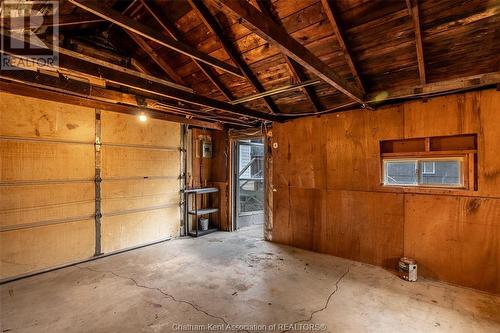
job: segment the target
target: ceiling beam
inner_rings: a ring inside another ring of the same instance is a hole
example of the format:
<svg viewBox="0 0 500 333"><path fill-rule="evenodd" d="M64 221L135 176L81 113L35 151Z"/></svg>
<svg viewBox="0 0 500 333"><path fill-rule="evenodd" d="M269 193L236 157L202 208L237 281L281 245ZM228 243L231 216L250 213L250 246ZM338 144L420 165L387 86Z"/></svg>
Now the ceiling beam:
<svg viewBox="0 0 500 333"><path fill-rule="evenodd" d="M232 43L228 41L221 26L219 24L202 1L198 0L188 0L192 7L212 33L218 38L222 46L228 55L241 71L258 93L265 92L264 88L250 68L245 62L242 56L238 52ZM271 113L279 113L279 110L277 106L271 98L267 96L263 98L267 107Z"/></svg>
<svg viewBox="0 0 500 333"><path fill-rule="evenodd" d="M142 5L162 28L164 32L168 34L172 38L178 41L184 42L182 41L180 33L175 26L164 18L159 16L158 9L154 7L154 3L141 0L139 0ZM214 85L229 101L234 99L234 96L230 90L225 87L218 77L218 74L214 71L206 64L196 59L192 59L198 67Z"/></svg>
<svg viewBox="0 0 500 333"><path fill-rule="evenodd" d="M108 7L100 5L98 1L68 0L73 4L83 9L107 20L121 27L159 44L190 57L196 59L221 70L237 76L242 76L241 71L233 66L201 52L195 48L175 40L167 37L153 29L138 22Z"/></svg>
<svg viewBox="0 0 500 333"><path fill-rule="evenodd" d="M55 26L62 27L86 24L101 23L107 21L90 13L81 13L79 14L69 14L59 15L56 17L52 15L42 16L38 17L43 17L43 21L42 25L36 24L39 20L33 20L33 16L15 17L3 17L0 21L0 27L11 30L12 29L23 29L36 28L53 27Z"/></svg>
<svg viewBox="0 0 500 333"><path fill-rule="evenodd" d="M96 100L100 101L145 108L153 111L183 116L183 117L203 119L203 120L219 122L240 126L253 126L248 122L243 122L220 115L213 115L202 110L183 107L181 107L169 100L163 99L154 99L144 95L140 95L133 93L127 93L100 87L93 86L87 82L63 76L57 76L26 70L5 70L0 73L0 78L16 82L22 83L39 88L46 89Z"/></svg>
<svg viewBox="0 0 500 333"><path fill-rule="evenodd" d="M332 86L355 101L364 105L363 97L363 93L359 88L340 77L326 64L299 42L289 35L283 28L276 24L269 18L262 15L257 9L247 2L232 0L209 0L223 11L243 19L242 23L255 33L267 41L276 45L288 56Z"/></svg>
<svg viewBox="0 0 500 333"><path fill-rule="evenodd" d="M181 85L185 85L184 81L175 71L147 42L147 41L140 36L136 34L126 31L126 32L133 41L148 55L150 59L158 65L171 80Z"/></svg>
<svg viewBox="0 0 500 333"><path fill-rule="evenodd" d="M358 86L364 94L365 89L359 73L355 65L349 49L346 43L344 35L342 30L339 24L333 7L332 0L322 0L322 5L331 25L337 40L346 60L352 74Z"/></svg>
<svg viewBox="0 0 500 333"><path fill-rule="evenodd" d="M368 103L377 103L389 100L410 98L427 96L435 94L448 93L479 88L487 86L492 86L500 83L500 71L493 72L459 78L410 87L389 91L383 91L368 94Z"/></svg>
<svg viewBox="0 0 500 333"><path fill-rule="evenodd" d="M425 63L424 58L423 45L420 20L419 11L417 0L406 0L406 2L414 27L416 50L420 82L422 84L426 84L426 78Z"/></svg>
<svg viewBox="0 0 500 333"><path fill-rule="evenodd" d="M285 60L292 76L294 80L298 83L308 80L304 72L298 63L289 57L285 55ZM308 100L312 106L315 112L321 111L322 107L320 101L314 90L311 86L305 86L301 88L301 90ZM273 12L271 8L272 4L270 0L260 0L256 2L257 4L262 13L263 13L273 20L277 24L282 25L279 19Z"/></svg>
<svg viewBox="0 0 500 333"><path fill-rule="evenodd" d="M75 52L59 48L59 63L57 67L49 67L41 63L30 64L42 69L65 70L71 73L93 79L97 79L147 92L153 94L177 100L183 102L216 109L230 113L241 117L257 119L257 120L278 121L277 117L238 105L234 105L189 92L178 88L170 84L164 84L161 80L157 79L153 81L144 77L147 75L119 66L107 63L101 60L79 54ZM29 61L30 51L28 47L21 49L14 49L9 47L5 47L0 52Z"/></svg>
<svg viewBox="0 0 500 333"><path fill-rule="evenodd" d="M0 91L28 97L43 99L67 104L84 106L88 107L101 109L109 111L135 115L145 112L152 118L188 124L194 126L218 130L223 130L223 125L217 122L212 122L173 115L162 112L153 111L146 108L131 106L96 100L82 96L70 95L66 93L49 90L24 84L0 80Z"/></svg>

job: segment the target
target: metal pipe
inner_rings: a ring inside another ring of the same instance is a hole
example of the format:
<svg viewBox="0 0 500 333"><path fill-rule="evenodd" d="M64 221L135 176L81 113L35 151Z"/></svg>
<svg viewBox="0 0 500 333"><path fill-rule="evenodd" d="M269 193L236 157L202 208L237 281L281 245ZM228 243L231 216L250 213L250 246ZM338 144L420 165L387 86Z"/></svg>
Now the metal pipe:
<svg viewBox="0 0 500 333"><path fill-rule="evenodd" d="M293 90L302 88L308 86L315 85L321 83L322 81L318 79L314 80L310 80L302 82L297 84L293 84L276 88L256 94L248 96L235 100L227 102L234 105L243 103L251 101L268 96L270 96L286 92ZM214 108L206 108L201 111L209 111L214 110Z"/></svg>

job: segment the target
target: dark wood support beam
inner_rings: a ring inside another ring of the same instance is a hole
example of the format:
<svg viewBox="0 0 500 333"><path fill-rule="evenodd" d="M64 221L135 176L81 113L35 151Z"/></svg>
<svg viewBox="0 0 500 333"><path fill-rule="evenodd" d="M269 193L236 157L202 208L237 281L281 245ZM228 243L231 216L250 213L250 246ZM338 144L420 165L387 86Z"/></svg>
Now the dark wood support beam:
<svg viewBox="0 0 500 333"><path fill-rule="evenodd" d="M218 130L223 130L223 125L217 122L212 122L196 119L168 114L167 113L150 110L146 108L131 106L96 100L91 98L73 95L61 92L49 90L43 88L31 86L25 84L0 80L0 91L28 97L43 99L67 104L84 106L93 108L97 108L110 111L135 115L145 112L152 118L188 124L194 126Z"/></svg>
<svg viewBox="0 0 500 333"><path fill-rule="evenodd" d="M304 72L298 63L289 57L285 55L285 60L292 76L297 83L300 83L307 80ZM306 86L301 88L303 93L313 107L314 111L317 112L321 110L322 106L317 95L314 90L311 86ZM256 2L262 13L263 13L273 20L277 24L282 25L278 17L273 13L271 9L272 4L270 0L260 0Z"/></svg>
<svg viewBox="0 0 500 333"><path fill-rule="evenodd" d="M172 38L178 41L182 42L180 33L175 26L164 18L158 15L159 10L154 7L154 3L145 1L143 0L139 0L142 5L162 28L164 32L168 34ZM207 77L214 85L229 101L234 99L233 95L223 84L218 77L216 72L212 70L209 66L202 62L196 59L192 59L199 68Z"/></svg>
<svg viewBox="0 0 500 333"><path fill-rule="evenodd" d="M420 84L426 84L426 75L425 66L422 37L420 21L419 10L417 0L405 0L411 17L413 22L414 28L416 49L417 59L419 72Z"/></svg>
<svg viewBox="0 0 500 333"><path fill-rule="evenodd" d="M212 115L202 110L179 106L170 100L154 98L144 95L139 95L135 93L126 93L101 87L93 86L88 83L62 76L58 76L26 70L5 70L0 73L1 79L17 82L36 87L92 99L100 101L145 108L155 112L159 112L206 120L219 122L246 127L253 126L248 122L243 122L220 114Z"/></svg>
<svg viewBox="0 0 500 333"><path fill-rule="evenodd" d="M123 29L136 44L149 56L152 61L156 63L167 76L171 80L181 85L185 85L184 81L166 61L147 43L147 41L140 36L126 29ZM142 4L135 0L122 12L123 15L127 15L133 17L142 8Z"/></svg>
<svg viewBox="0 0 500 333"><path fill-rule="evenodd" d="M153 29L138 22L110 8L101 5L96 1L72 0L68 0L73 4L89 12L107 20L121 27L159 44L172 49L189 57L196 59L221 70L237 76L242 76L241 71L233 66L201 52L195 48L175 40L167 37Z"/></svg>
<svg viewBox="0 0 500 333"><path fill-rule="evenodd" d="M148 93L173 99L183 102L205 107L209 107L236 115L240 117L259 120L278 121L277 117L250 109L239 105L234 105L192 93L169 84L162 83L159 79L153 80L144 77L145 75L123 67L107 63L101 60L81 55L75 52L59 48L59 62L58 67L48 67L38 63L31 66L39 66L39 69L65 70L72 74L82 76L93 80L97 79L143 91ZM0 52L29 61L29 47L21 49L5 48Z"/></svg>
<svg viewBox="0 0 500 333"><path fill-rule="evenodd" d="M50 15L46 16L43 16L43 21L42 25L34 25L35 22L32 20L30 16L26 17L3 17L0 21L0 27L10 30L11 29L35 28L54 27L54 26L63 27L86 24L101 23L106 21L101 18L90 13L84 13L82 14L68 14L60 15L56 17Z"/></svg>
<svg viewBox="0 0 500 333"><path fill-rule="evenodd" d="M164 71L168 78L177 83L182 85L186 85L184 81L166 61L147 43L147 41L138 35L127 31L126 32L129 36L151 59L153 61Z"/></svg>
<svg viewBox="0 0 500 333"><path fill-rule="evenodd" d="M489 86L493 86L500 83L500 71L459 78L410 87L389 91L382 91L368 94L368 103L378 103L390 100L410 98L427 96L430 97L435 94L449 93L469 90Z"/></svg>
<svg viewBox="0 0 500 333"><path fill-rule="evenodd" d="M339 24L333 7L332 0L322 0L322 4L325 12L329 20L337 40L346 60L352 74L358 86L364 94L365 89L359 73L355 65L348 47L346 43L344 35L342 30Z"/></svg>
<svg viewBox="0 0 500 333"><path fill-rule="evenodd" d="M199 0L188 0L192 7L197 13L205 24L219 40L228 55L241 71L258 93L264 92L265 89L254 74L233 45L226 38L223 29L211 14L210 12L203 2ZM267 107L271 113L279 113L278 107L270 97L263 97Z"/></svg>
<svg viewBox="0 0 500 333"><path fill-rule="evenodd" d="M247 2L232 0L210 0L220 9L229 14L242 18L244 25L258 35L269 42L278 46L282 52L315 74L323 80L358 103L364 104L364 99L363 92L357 87L339 76L326 64L299 42L290 36L283 28L276 24L269 18L262 15L259 10Z"/></svg>

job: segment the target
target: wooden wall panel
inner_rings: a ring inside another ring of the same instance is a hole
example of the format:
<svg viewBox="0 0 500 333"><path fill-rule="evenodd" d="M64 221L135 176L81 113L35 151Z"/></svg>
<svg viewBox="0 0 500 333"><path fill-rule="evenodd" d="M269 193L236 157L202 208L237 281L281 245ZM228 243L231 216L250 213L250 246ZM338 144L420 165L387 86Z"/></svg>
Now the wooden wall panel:
<svg viewBox="0 0 500 333"><path fill-rule="evenodd" d="M422 275L470 287L496 292L500 292L499 270L500 256L500 199L486 199L467 197L461 197L426 195L406 195L405 202L405 254L417 259L419 266L419 271Z"/></svg>
<svg viewBox="0 0 500 333"><path fill-rule="evenodd" d="M327 189L352 190L359 190L368 188L368 171L366 161L365 113L359 112L351 114L346 113L340 114L333 117L326 117L324 126L328 129L325 140L327 141L327 159L326 163L327 175L328 180L327 185Z"/></svg>
<svg viewBox="0 0 500 333"><path fill-rule="evenodd" d="M39 142L8 140L0 140L0 175L1 181L55 180L82 179L92 179L95 173L94 160L94 149L93 145L87 144L67 144L48 142Z"/></svg>
<svg viewBox="0 0 500 333"><path fill-rule="evenodd" d="M359 110L345 112L314 118L308 118L273 125L273 141L278 147L272 149L273 179L273 213L271 240L278 242L392 268L400 255L414 256L422 265L421 275L488 291L498 292L500 239L498 227L500 204L500 160L498 156L500 137L500 124L498 110L500 103L500 92L492 89L433 98L426 101L414 101L394 106L383 107L375 111ZM381 185L380 140L466 134L478 134L478 190L468 190L389 188Z"/></svg>
<svg viewBox="0 0 500 333"><path fill-rule="evenodd" d="M290 187L286 186L276 185L273 188L273 220L272 231L270 237L271 241L283 244L292 245L291 238L291 234L290 230L292 229L290 218L291 214L290 199Z"/></svg>
<svg viewBox="0 0 500 333"><path fill-rule="evenodd" d="M454 135L468 133L477 133L479 129L477 103L479 93L474 92L467 94L451 95L430 99L424 103L420 101L410 102L404 104L404 130L405 138L412 138L432 136L439 136Z"/></svg>
<svg viewBox="0 0 500 333"><path fill-rule="evenodd" d="M32 138L60 139L93 143L95 136L95 122L94 109L78 106L71 106L65 104L33 98L19 96L0 92L0 135Z"/></svg>
<svg viewBox="0 0 500 333"><path fill-rule="evenodd" d="M324 210L323 199L323 191L316 189L290 187L289 197L290 207L290 224L292 227L290 230L291 236L290 241L293 245L301 248L317 250L317 238L321 231L321 223L323 219Z"/></svg>
<svg viewBox="0 0 500 333"><path fill-rule="evenodd" d="M478 156L478 166L479 170L478 189L484 195L500 198L500 158L499 154L500 130L500 93L494 90L480 91L479 109L480 127L478 138L478 145L479 149Z"/></svg>
<svg viewBox="0 0 500 333"><path fill-rule="evenodd" d="M95 243L95 228L93 219L86 220L12 231L0 232L0 278L4 278L35 271L91 257L94 253Z"/></svg>
<svg viewBox="0 0 500 333"><path fill-rule="evenodd" d="M390 268L394 268L398 259L403 253L403 196L399 194L355 191L327 191L325 204L326 210L326 219L322 228L319 244L319 251L333 254L339 256Z"/></svg>
<svg viewBox="0 0 500 333"><path fill-rule="evenodd" d="M177 205L173 207L113 216L104 216L102 220L102 228L103 250L104 253L160 240L178 235L180 224L180 211Z"/></svg>

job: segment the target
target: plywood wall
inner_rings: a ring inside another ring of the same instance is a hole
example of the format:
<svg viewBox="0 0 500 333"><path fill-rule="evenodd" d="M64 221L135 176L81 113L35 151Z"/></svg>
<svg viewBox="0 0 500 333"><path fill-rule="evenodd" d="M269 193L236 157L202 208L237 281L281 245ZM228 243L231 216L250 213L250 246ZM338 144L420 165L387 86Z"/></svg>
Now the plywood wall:
<svg viewBox="0 0 500 333"><path fill-rule="evenodd" d="M180 220L180 124L151 119L142 124L133 116L102 111L100 116L101 142L101 156L96 162L95 143L97 130L95 109L0 93L0 279L7 278L74 262L95 256L96 240L100 239L103 253L149 243L178 235ZM101 234L96 233L95 211L95 175L97 165L101 165L101 185L102 207Z"/></svg>
<svg viewBox="0 0 500 333"><path fill-rule="evenodd" d="M95 118L93 109L62 104L0 93L0 269L0 278L17 275L90 257L94 254L95 239L94 224L94 156Z"/></svg>
<svg viewBox="0 0 500 333"><path fill-rule="evenodd" d="M394 269L399 256L407 255L417 259L421 275L444 281L493 292L500 292L500 157L500 92L493 90L474 92L434 98L426 102L418 101L382 108L374 112L363 110L346 112L315 118L311 117L273 126L273 142L278 144L278 148L272 150L273 219L271 237L274 241ZM458 191L430 190L426 192L384 188L381 183L379 140L451 135L477 132L478 138L478 191Z"/></svg>

